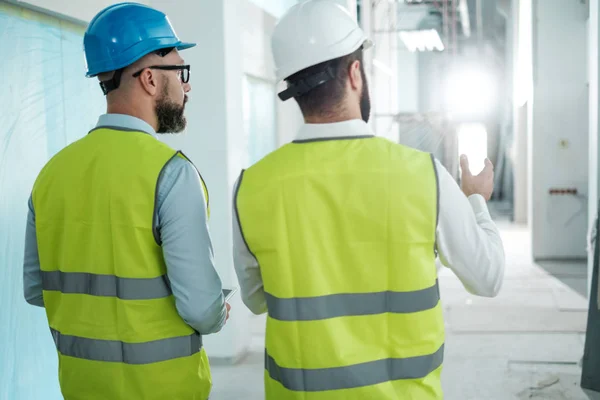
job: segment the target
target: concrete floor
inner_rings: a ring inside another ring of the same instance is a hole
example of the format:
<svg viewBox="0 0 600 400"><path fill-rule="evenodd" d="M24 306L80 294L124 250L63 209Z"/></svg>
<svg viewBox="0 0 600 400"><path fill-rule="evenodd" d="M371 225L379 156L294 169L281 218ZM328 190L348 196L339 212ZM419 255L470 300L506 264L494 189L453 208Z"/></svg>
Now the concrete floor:
<svg viewBox="0 0 600 400"><path fill-rule="evenodd" d="M507 261L504 285L499 296L493 299L479 298L468 294L454 275L444 267L440 272L441 294L446 316L447 335L443 381L446 400L490 400L555 399L584 400L588 399L579 386L581 371L579 364L582 357L587 314L586 287L586 263L562 262L535 264L530 260L529 235L525 228L502 222L501 228L506 250ZM235 366L213 366L214 388L210 400L233 399L255 400L264 399L263 376L264 317L253 317L251 331L253 340L250 354Z"/></svg>

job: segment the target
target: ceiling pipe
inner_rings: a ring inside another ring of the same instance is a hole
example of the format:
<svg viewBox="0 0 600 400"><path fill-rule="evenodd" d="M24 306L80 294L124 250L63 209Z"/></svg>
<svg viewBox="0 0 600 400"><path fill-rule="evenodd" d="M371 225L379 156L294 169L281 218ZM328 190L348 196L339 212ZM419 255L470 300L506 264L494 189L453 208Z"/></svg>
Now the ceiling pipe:
<svg viewBox="0 0 600 400"><path fill-rule="evenodd" d="M452 50L454 58L456 58L457 52L458 43L457 36L457 8L454 0L452 2Z"/></svg>
<svg viewBox="0 0 600 400"><path fill-rule="evenodd" d="M483 44L483 23L482 8L482 4L481 0L476 0L476 17L477 29L478 45L480 49L482 48Z"/></svg>
<svg viewBox="0 0 600 400"><path fill-rule="evenodd" d="M449 17L448 4L448 0L443 0L443 22L444 38L446 41L445 46L448 50L451 46L449 35Z"/></svg>
<svg viewBox="0 0 600 400"><path fill-rule="evenodd" d="M469 10L467 0L460 0L458 5L463 33L466 38L467 36L467 38L471 36L471 32L470 21Z"/></svg>

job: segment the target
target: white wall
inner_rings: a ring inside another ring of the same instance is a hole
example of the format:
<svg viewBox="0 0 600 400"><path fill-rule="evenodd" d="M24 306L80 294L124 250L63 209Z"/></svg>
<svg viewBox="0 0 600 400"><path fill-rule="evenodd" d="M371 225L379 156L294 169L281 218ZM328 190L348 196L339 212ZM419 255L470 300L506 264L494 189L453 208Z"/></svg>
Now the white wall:
<svg viewBox="0 0 600 400"><path fill-rule="evenodd" d="M275 17L253 3L249 1L241 1L240 8L241 13L244 17L241 22L243 68L243 72L258 78L274 82L275 80L275 69L270 44L270 37L273 31L276 21Z"/></svg>
<svg viewBox="0 0 600 400"><path fill-rule="evenodd" d="M399 129L394 117L398 112L398 35L394 32L384 32L394 29L397 19L397 7L396 3L384 1L376 2L372 10L370 23L371 27L370 35L376 46L366 51L370 54L371 69L370 90L372 108L371 115L372 121L371 125L378 136L386 137L397 142L399 138Z"/></svg>
<svg viewBox="0 0 600 400"><path fill-rule="evenodd" d="M244 73L272 83L276 87L272 96L276 97L277 92L285 89L285 84L276 82L275 73L275 67L271 50L271 37L277 20L274 16L257 6L256 2L242 1L241 7L244 17L242 23L242 44ZM277 129L278 141L276 145L280 146L293 140L297 131L304 121L298 105L293 99L283 102L276 98Z"/></svg>
<svg viewBox="0 0 600 400"><path fill-rule="evenodd" d="M291 99L282 103L277 97L277 110L278 116L277 120L278 128L278 145L282 145L290 142L295 139L297 132L304 122L304 120L300 109L295 100ZM285 84L278 84L278 91L281 91L285 89Z"/></svg>
<svg viewBox="0 0 600 400"><path fill-rule="evenodd" d="M398 51L397 78L398 90L398 103L397 107L399 112L419 112L419 62L417 52L413 53L407 50L400 48Z"/></svg>
<svg viewBox="0 0 600 400"><path fill-rule="evenodd" d="M301 1L297 0L247 0L255 5L261 8L273 16L277 18L281 17L286 11L296 3ZM333 0L346 8L356 17L356 0Z"/></svg>
<svg viewBox="0 0 600 400"><path fill-rule="evenodd" d="M290 7L296 3L296 0L247 0L249 1L258 7L264 10L273 16L278 18Z"/></svg>
<svg viewBox="0 0 600 400"><path fill-rule="evenodd" d="M534 85L531 146L532 210L532 227L533 255L535 259L552 258L577 258L586 256L585 240L588 221L587 215L588 161L588 136L587 45L585 17L585 5L580 2L557 0L536 0L533 4L534 22ZM547 192L552 188L577 188L579 196L552 196ZM561 141L566 141L567 146L561 146Z"/></svg>

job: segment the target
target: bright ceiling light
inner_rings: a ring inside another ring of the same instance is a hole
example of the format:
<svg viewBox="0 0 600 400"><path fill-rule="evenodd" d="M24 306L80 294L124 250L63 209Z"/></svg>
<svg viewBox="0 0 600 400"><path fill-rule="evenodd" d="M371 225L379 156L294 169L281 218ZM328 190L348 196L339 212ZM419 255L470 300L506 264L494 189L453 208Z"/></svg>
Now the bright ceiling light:
<svg viewBox="0 0 600 400"><path fill-rule="evenodd" d="M480 67L466 65L466 66L454 69L448 74L445 89L445 99L447 110L456 115L461 116L471 116L489 113L494 105L497 90L496 83L492 74Z"/></svg>
<svg viewBox="0 0 600 400"><path fill-rule="evenodd" d="M433 50L443 51L444 47L443 43L436 29L428 29L426 30L407 30L399 32L399 36L408 50L412 52L419 51L435 51Z"/></svg>

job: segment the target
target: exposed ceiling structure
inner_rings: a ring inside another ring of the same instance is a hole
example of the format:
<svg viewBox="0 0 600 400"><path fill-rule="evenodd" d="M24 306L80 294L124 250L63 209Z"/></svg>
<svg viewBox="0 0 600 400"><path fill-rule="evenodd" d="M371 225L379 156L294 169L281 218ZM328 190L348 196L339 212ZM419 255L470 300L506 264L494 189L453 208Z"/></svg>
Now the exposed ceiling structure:
<svg viewBox="0 0 600 400"><path fill-rule="evenodd" d="M506 30L506 21L510 13L510 0L397 0L398 16L396 30L401 31L428 30L435 29L444 45L444 51L454 55L477 50L479 55L491 56L499 60L504 59Z"/></svg>

